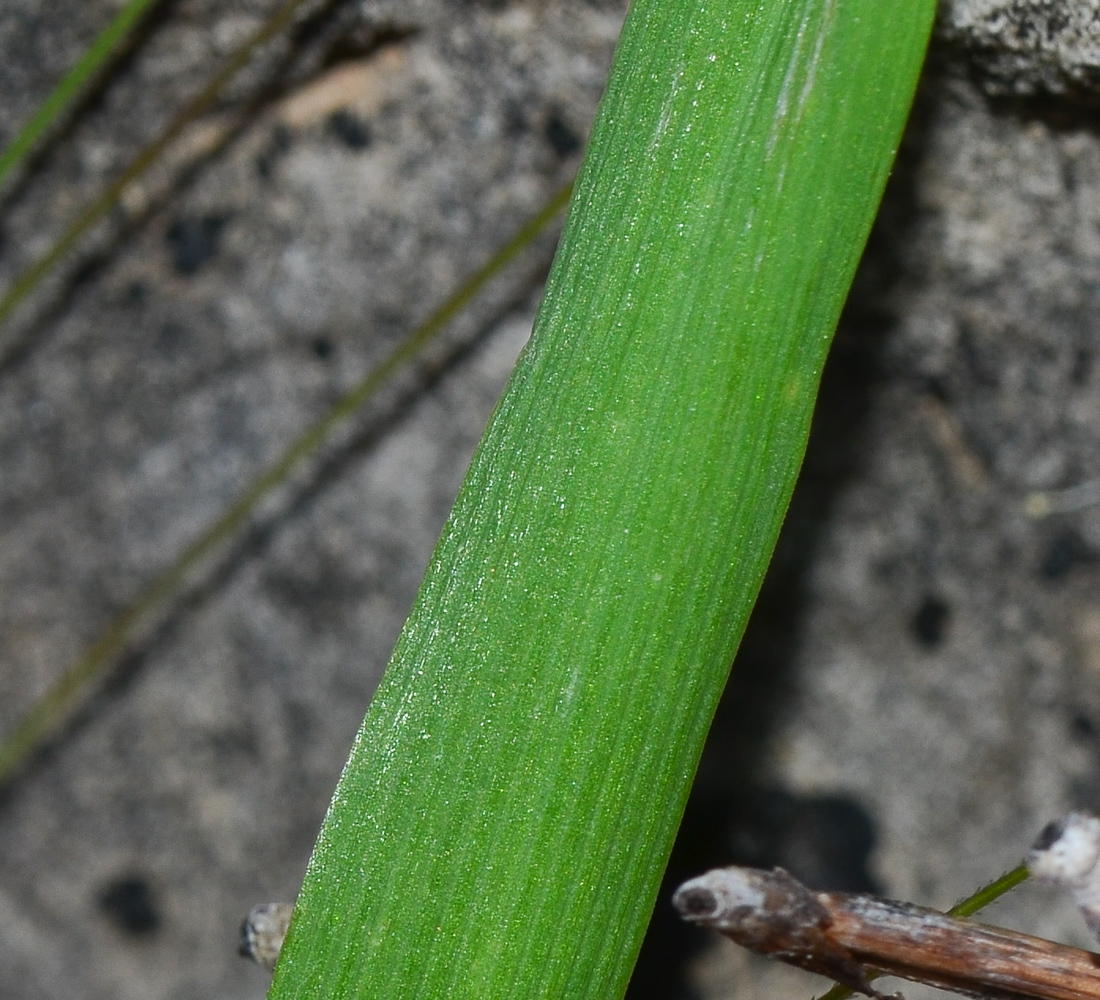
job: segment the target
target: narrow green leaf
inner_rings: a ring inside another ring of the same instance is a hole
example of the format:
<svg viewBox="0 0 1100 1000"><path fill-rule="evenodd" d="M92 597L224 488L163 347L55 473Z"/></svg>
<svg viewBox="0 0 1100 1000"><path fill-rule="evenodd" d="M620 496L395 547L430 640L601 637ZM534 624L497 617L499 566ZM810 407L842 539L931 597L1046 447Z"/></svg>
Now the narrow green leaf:
<svg viewBox="0 0 1100 1000"><path fill-rule="evenodd" d="M934 0L636 0L628 19L535 331L482 443L325 819L270 998L614 998L623 990L646 923L706 731L771 550L799 467L824 357L898 143L931 25Z"/></svg>
<svg viewBox="0 0 1100 1000"><path fill-rule="evenodd" d="M970 917L1028 879L1027 865L1021 864L952 906L947 912L950 916Z"/></svg>

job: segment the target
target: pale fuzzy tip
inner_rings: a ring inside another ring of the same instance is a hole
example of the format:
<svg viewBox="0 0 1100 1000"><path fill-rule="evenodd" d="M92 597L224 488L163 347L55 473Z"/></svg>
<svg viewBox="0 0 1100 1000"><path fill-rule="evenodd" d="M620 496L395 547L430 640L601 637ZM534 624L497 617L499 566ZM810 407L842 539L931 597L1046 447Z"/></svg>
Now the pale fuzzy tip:
<svg viewBox="0 0 1100 1000"><path fill-rule="evenodd" d="M673 895L673 905L684 919L709 926L720 926L747 914L758 912L764 904L765 896L760 877L768 878L767 874L747 869L732 867L713 870L682 884Z"/></svg>
<svg viewBox="0 0 1100 1000"><path fill-rule="evenodd" d="M1027 857L1027 866L1031 875L1038 879L1072 888L1089 879L1100 859L1100 819L1088 814L1075 812L1058 821L1050 823L1042 832Z"/></svg>

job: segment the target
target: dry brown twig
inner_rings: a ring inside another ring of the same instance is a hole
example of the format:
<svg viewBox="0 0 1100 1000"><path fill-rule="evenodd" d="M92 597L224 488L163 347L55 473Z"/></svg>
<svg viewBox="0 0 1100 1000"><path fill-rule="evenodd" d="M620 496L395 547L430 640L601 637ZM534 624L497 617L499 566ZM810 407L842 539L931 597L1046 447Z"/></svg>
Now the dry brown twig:
<svg viewBox="0 0 1100 1000"><path fill-rule="evenodd" d="M1036 937L951 916L926 908L865 895L813 892L783 870L765 871L736 867L713 870L680 886L672 902L686 920L719 932L751 950L827 976L853 990L881 1000L887 1000L871 983L877 974L886 974L988 1000L1097 1000L1100 996L1100 955ZM1075 812L1045 828L1026 859L1032 876L1070 890L1091 931L1100 937L1100 819Z"/></svg>

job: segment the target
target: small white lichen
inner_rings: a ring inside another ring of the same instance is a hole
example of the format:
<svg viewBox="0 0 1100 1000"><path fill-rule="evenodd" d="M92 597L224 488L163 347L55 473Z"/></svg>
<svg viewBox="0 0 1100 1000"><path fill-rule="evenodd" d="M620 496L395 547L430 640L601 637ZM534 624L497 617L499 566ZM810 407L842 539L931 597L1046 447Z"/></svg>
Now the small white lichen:
<svg viewBox="0 0 1100 1000"><path fill-rule="evenodd" d="M1031 875L1039 880L1054 884L1069 891L1082 913L1091 932L1100 939L1100 826L1100 818L1084 813L1071 813L1062 820L1047 825L1027 856L1027 866Z"/></svg>

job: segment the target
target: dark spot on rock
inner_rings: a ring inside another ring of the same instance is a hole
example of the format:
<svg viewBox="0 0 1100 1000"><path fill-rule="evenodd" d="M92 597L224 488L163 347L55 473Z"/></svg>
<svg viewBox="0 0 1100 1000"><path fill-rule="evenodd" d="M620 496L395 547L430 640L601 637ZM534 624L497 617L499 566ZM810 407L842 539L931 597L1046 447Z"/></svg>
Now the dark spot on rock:
<svg viewBox="0 0 1100 1000"><path fill-rule="evenodd" d="M514 101L507 101L504 107L503 113L504 131L508 136L518 136L527 132L530 126L522 105Z"/></svg>
<svg viewBox="0 0 1100 1000"><path fill-rule="evenodd" d="M581 139L576 133L564 120L558 112L554 110L547 120L544 130L544 137L558 156L564 159L577 151L581 146Z"/></svg>
<svg viewBox="0 0 1100 1000"><path fill-rule="evenodd" d="M271 179L278 161L291 148L293 141L291 131L287 126L280 123L273 127L266 147L256 156L255 163L256 172L260 178L266 181Z"/></svg>
<svg viewBox="0 0 1100 1000"><path fill-rule="evenodd" d="M920 378L921 388L924 393L933 399L943 403L949 402L950 396L947 386L942 378L935 375L928 375Z"/></svg>
<svg viewBox="0 0 1100 1000"><path fill-rule="evenodd" d="M349 149L356 151L364 150L371 145L372 138L369 126L360 118L347 108L336 110L329 118L327 125L328 131L338 139Z"/></svg>
<svg viewBox="0 0 1100 1000"><path fill-rule="evenodd" d="M1000 376L995 364L995 358L983 343L979 333L972 329L966 324L962 324L959 334L958 345L964 363L975 385L984 388L994 389L999 386Z"/></svg>
<svg viewBox="0 0 1100 1000"><path fill-rule="evenodd" d="M207 215L198 217L181 217L172 224L166 235L172 254L173 267L182 276L192 276L217 255L221 235L228 219L220 215Z"/></svg>
<svg viewBox="0 0 1100 1000"><path fill-rule="evenodd" d="M316 337L312 343L312 350L315 356L321 360L326 360L332 356L334 349L332 341L325 337Z"/></svg>
<svg viewBox="0 0 1100 1000"><path fill-rule="evenodd" d="M156 347L167 353L172 353L181 347L187 340L187 331L185 327L175 321L168 321L161 326L157 334Z"/></svg>
<svg viewBox="0 0 1100 1000"><path fill-rule="evenodd" d="M75 288L93 280L99 271L103 263L101 258L93 257L77 265L73 272L70 280L71 286Z"/></svg>
<svg viewBox="0 0 1100 1000"><path fill-rule="evenodd" d="M1070 732L1073 737L1079 740L1085 741L1092 740L1097 735L1097 730L1095 725L1091 718L1082 713L1077 713L1070 719Z"/></svg>
<svg viewBox="0 0 1100 1000"><path fill-rule="evenodd" d="M289 733L294 737L302 741L307 741L314 738L317 730L315 717L310 707L300 702L290 700L284 707L284 714Z"/></svg>
<svg viewBox="0 0 1100 1000"><path fill-rule="evenodd" d="M242 758L249 760L259 759L260 753L259 746L255 732L250 727L240 726L232 729L210 730L203 734L204 750L211 752L215 759L232 763Z"/></svg>
<svg viewBox="0 0 1100 1000"><path fill-rule="evenodd" d="M136 937L150 936L160 928L161 920L151 887L147 879L139 875L123 875L109 882L100 892L97 900L100 908L119 929Z"/></svg>
<svg viewBox="0 0 1100 1000"><path fill-rule="evenodd" d="M950 608L944 600L934 594L928 594L923 599L911 621L911 631L916 642L925 649L933 649L939 646L945 638L950 621Z"/></svg>
<svg viewBox="0 0 1100 1000"><path fill-rule="evenodd" d="M132 305L140 305L145 303L149 296L149 290L148 286L145 282L138 280L134 280L128 285L125 293L126 301Z"/></svg>
<svg viewBox="0 0 1100 1000"><path fill-rule="evenodd" d="M1070 374L1071 381L1076 385L1083 386L1089 381L1093 365L1093 352L1087 347L1079 347L1075 353Z"/></svg>
<svg viewBox="0 0 1100 1000"><path fill-rule="evenodd" d="M1039 571L1042 576L1051 581L1063 579L1077 566L1095 561L1096 555L1073 529L1065 529L1050 539L1040 562Z"/></svg>

